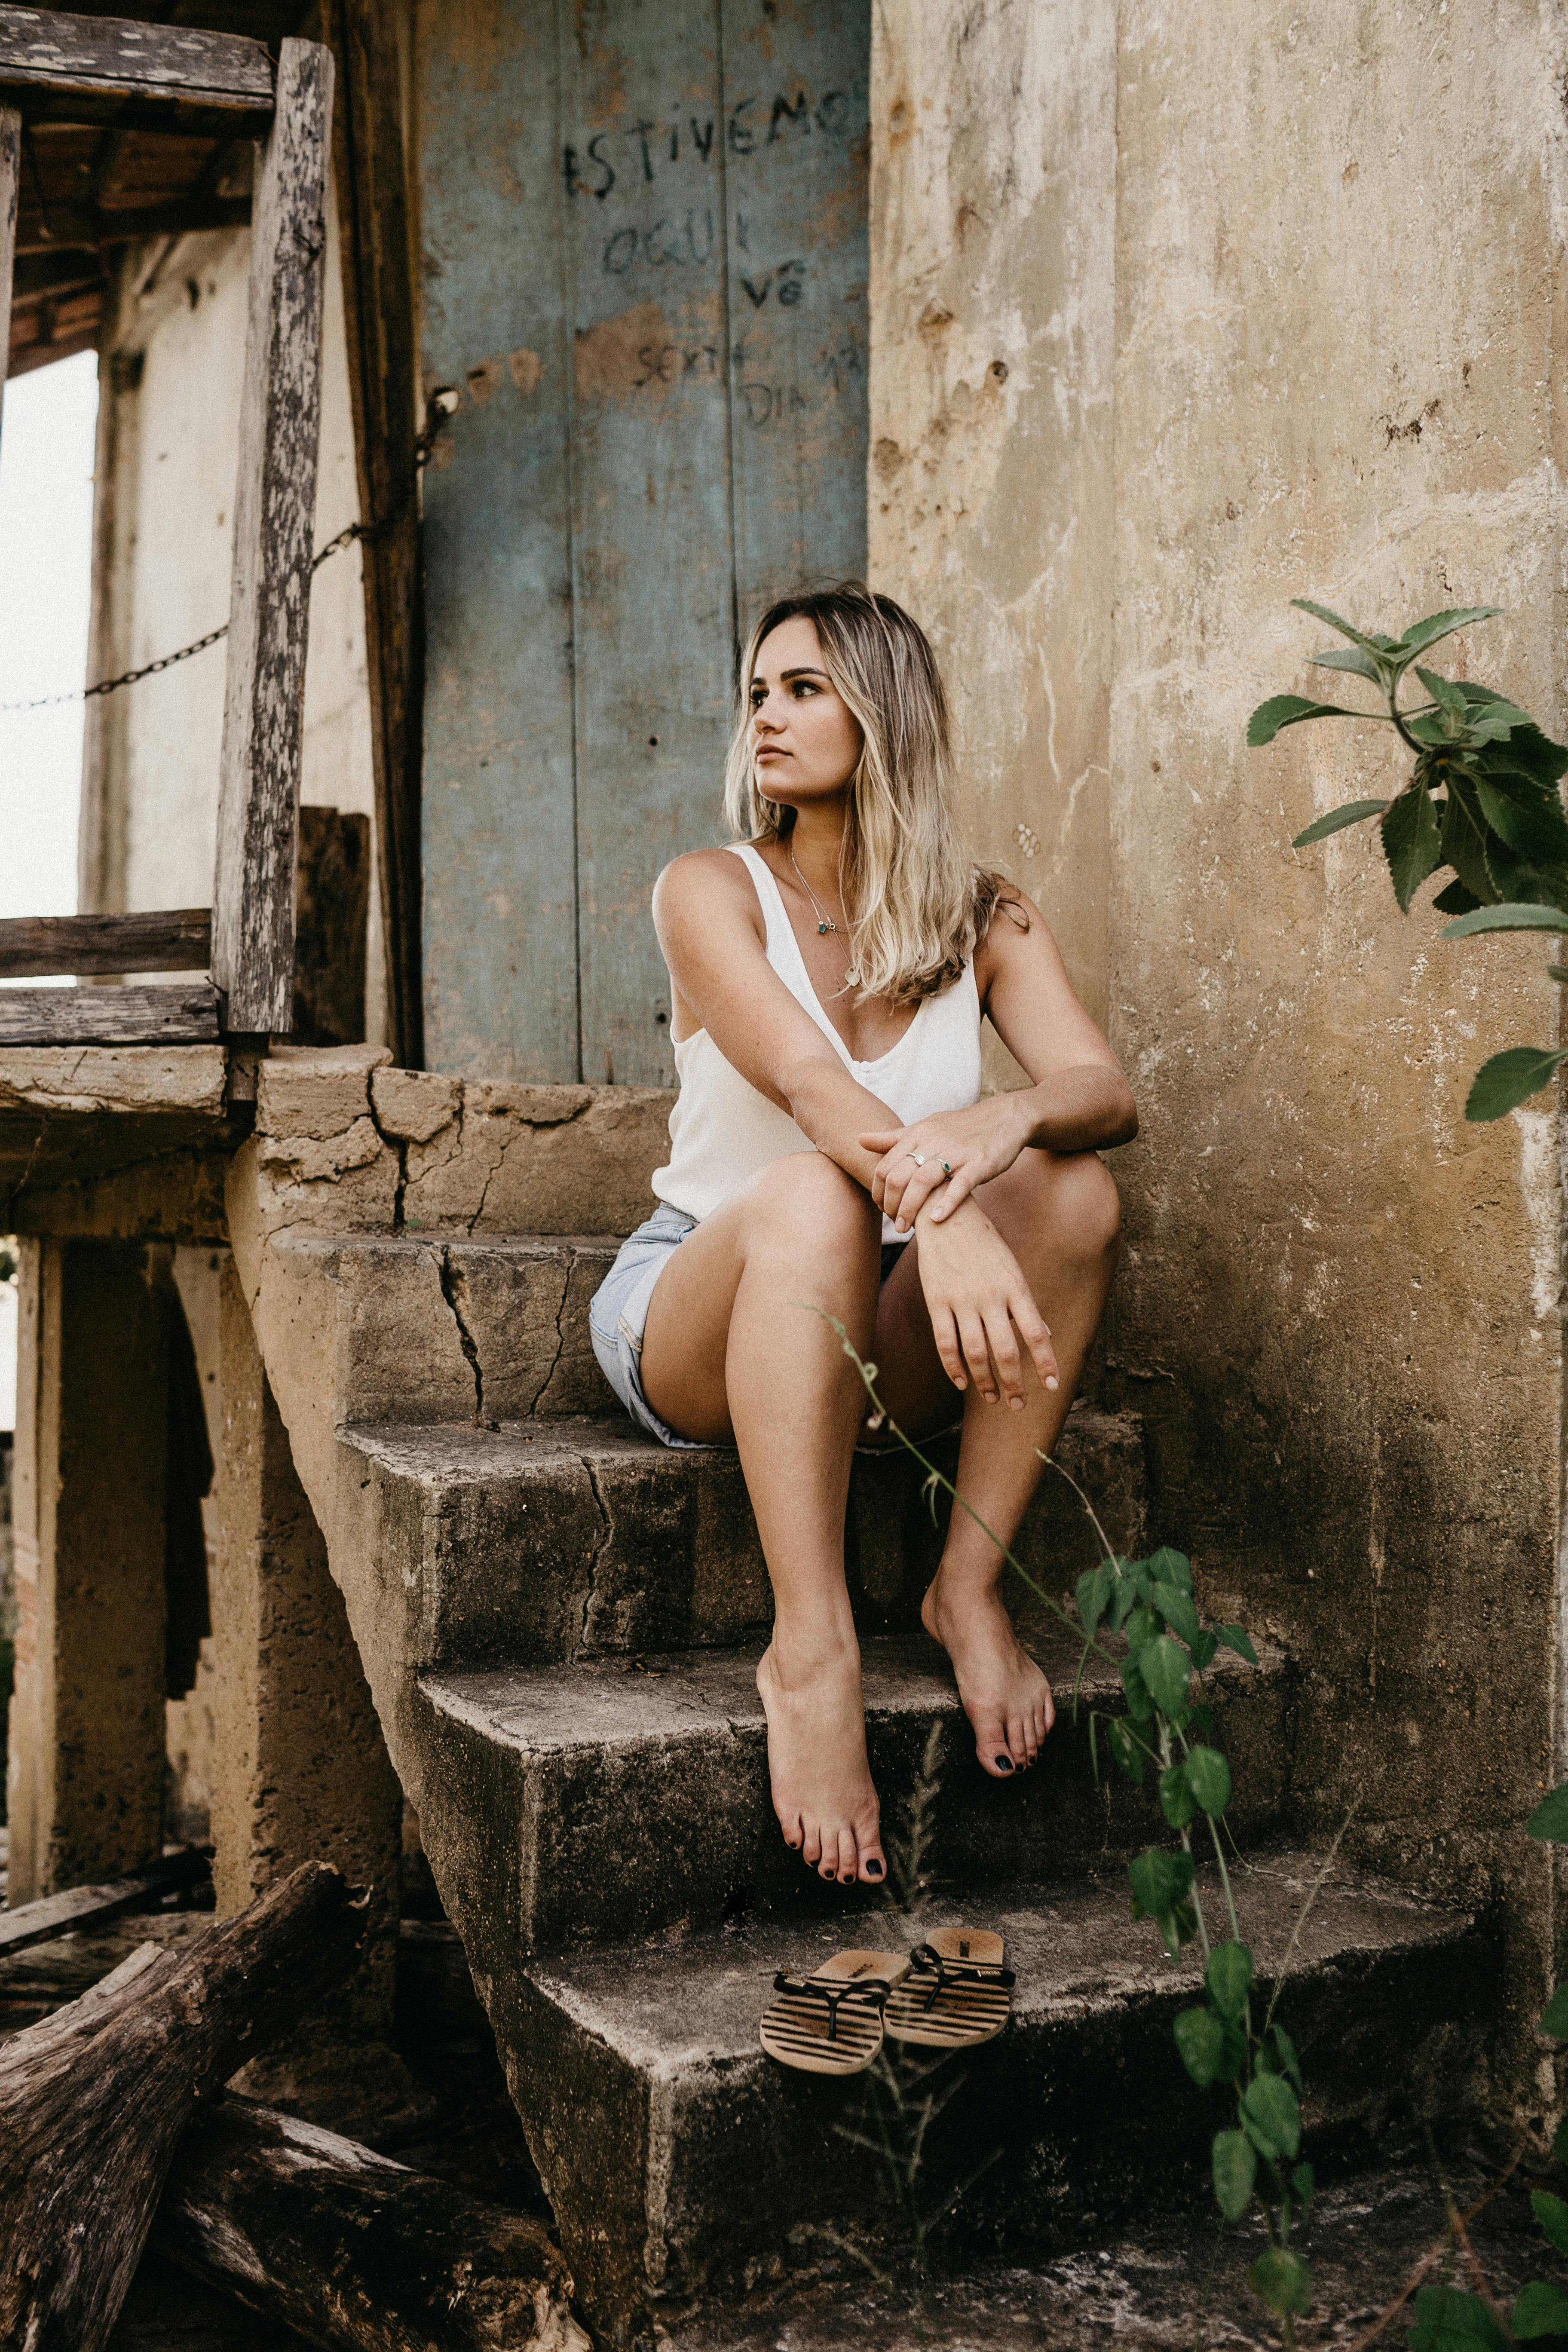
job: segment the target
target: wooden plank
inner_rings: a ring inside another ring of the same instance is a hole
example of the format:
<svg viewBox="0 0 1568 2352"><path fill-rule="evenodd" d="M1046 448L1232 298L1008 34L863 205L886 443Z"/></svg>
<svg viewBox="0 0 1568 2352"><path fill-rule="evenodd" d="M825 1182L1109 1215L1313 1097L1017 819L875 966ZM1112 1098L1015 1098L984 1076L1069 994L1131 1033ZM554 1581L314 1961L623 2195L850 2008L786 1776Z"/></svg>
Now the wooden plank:
<svg viewBox="0 0 1568 2352"><path fill-rule="evenodd" d="M161 912L0 919L0 976L8 978L157 971L206 971L210 957L211 910L202 908Z"/></svg>
<svg viewBox="0 0 1568 2352"><path fill-rule="evenodd" d="M422 1066L420 798L422 673L418 496L415 475L416 355L407 183L395 19L379 0L325 0L323 27L334 51L338 83L333 161L338 205L345 329L361 517L375 519L377 529L361 549L374 783L377 877L387 980L388 1042L400 1066Z"/></svg>
<svg viewBox="0 0 1568 2352"><path fill-rule="evenodd" d="M211 1874L208 1857L195 1848L187 1848L165 1857L145 1870L111 1882L66 1890L10 1910L0 1910L0 1958L109 1919L163 1895L205 1880Z"/></svg>
<svg viewBox="0 0 1568 2352"><path fill-rule="evenodd" d="M20 172L20 117L15 109L0 106L0 404L3 404L4 382L8 370L7 364Z"/></svg>
<svg viewBox="0 0 1568 2352"><path fill-rule="evenodd" d="M103 1044L117 1045L168 1045L216 1043L219 1035L219 999L212 985L206 984L38 989L0 989L0 1045Z"/></svg>
<svg viewBox="0 0 1568 2352"><path fill-rule="evenodd" d="M261 161L254 200L245 383L242 404L214 895L213 974L228 999L227 1027L237 1032L288 1034L291 1027L297 840L303 701L320 420L322 299L326 259L326 186L333 76L331 53L321 45L289 38L280 46L275 123Z"/></svg>
<svg viewBox="0 0 1568 2352"><path fill-rule="evenodd" d="M105 209L90 205L50 201L46 226L42 213L18 238L17 253L58 253L68 249L79 259L78 248L114 247L157 236L178 236L247 225L250 217L250 199L246 196L175 197L154 205Z"/></svg>
<svg viewBox="0 0 1568 2352"><path fill-rule="evenodd" d="M274 89L271 62L264 44L248 38L195 29L0 5L0 93L28 120L98 122L208 136L263 134L273 112Z"/></svg>
<svg viewBox="0 0 1568 2352"><path fill-rule="evenodd" d="M424 383L455 387L461 399L425 474L424 933L426 1063L430 1067L547 1082L577 1076L573 680L567 383L572 343L563 310L557 6L552 0L517 0L495 15L496 37L454 39L447 10L420 7L416 68Z"/></svg>
<svg viewBox="0 0 1568 2352"><path fill-rule="evenodd" d="M735 129L725 164L733 413L735 570L742 635L768 604L804 583L864 574L867 560L869 0L837 0L769 19L749 0L722 0L728 117Z"/></svg>

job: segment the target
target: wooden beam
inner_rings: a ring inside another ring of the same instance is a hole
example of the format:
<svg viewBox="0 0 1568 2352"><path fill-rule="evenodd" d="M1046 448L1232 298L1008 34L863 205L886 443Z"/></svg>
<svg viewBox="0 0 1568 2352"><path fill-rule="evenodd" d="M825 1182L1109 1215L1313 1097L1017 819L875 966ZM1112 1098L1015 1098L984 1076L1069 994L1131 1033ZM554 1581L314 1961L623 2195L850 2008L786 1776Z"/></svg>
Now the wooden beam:
<svg viewBox="0 0 1568 2352"><path fill-rule="evenodd" d="M0 105L0 402L7 366L20 171L21 118L15 109Z"/></svg>
<svg viewBox="0 0 1568 2352"><path fill-rule="evenodd" d="M195 29L0 5L0 98L18 109L26 120L110 124L207 136L263 135L273 112L274 90L271 62L264 45L252 39Z"/></svg>
<svg viewBox="0 0 1568 2352"><path fill-rule="evenodd" d="M323 0L323 26L337 58L340 97L334 118L334 169L360 513L378 525L362 555L376 822L377 876L387 977L388 1039L399 1066L419 1067L423 1060L420 847L422 620L415 450L417 429L413 264L395 19L377 0Z"/></svg>
<svg viewBox="0 0 1568 2352"><path fill-rule="evenodd" d="M228 997L228 1027L235 1032L287 1034L291 1029L299 789L320 415L321 320L326 254L326 184L333 74L331 53L322 46L289 38L280 46L275 123L262 159L254 196L245 383L242 403L214 897L213 977Z"/></svg>
<svg viewBox="0 0 1568 2352"><path fill-rule="evenodd" d="M0 978L159 971L207 971L210 959L211 910L203 908L163 912L0 919Z"/></svg>
<svg viewBox="0 0 1568 2352"><path fill-rule="evenodd" d="M154 236L188 234L247 225L250 217L250 198L213 196L202 199L177 197L152 205L108 208L70 202L51 202L46 228L41 215L18 235L16 252L29 254L73 253L136 242Z"/></svg>
<svg viewBox="0 0 1568 2352"><path fill-rule="evenodd" d="M0 1046L32 1045L173 1045L215 1043L219 1037L218 995L210 984L0 990Z"/></svg>
<svg viewBox="0 0 1568 2352"><path fill-rule="evenodd" d="M138 1874L105 1884L71 1888L9 1910L0 1910L0 1959L90 1925L95 1925L210 1877L208 1856L195 1848L184 1848Z"/></svg>

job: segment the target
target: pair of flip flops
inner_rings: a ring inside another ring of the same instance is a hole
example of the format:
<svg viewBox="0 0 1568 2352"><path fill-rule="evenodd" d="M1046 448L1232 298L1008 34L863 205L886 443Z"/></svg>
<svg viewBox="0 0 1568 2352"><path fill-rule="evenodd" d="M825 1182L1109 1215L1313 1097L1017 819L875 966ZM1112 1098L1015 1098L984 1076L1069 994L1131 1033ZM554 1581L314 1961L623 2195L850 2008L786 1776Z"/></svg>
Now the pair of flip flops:
<svg viewBox="0 0 1568 2352"><path fill-rule="evenodd" d="M1005 1940L992 1932L949 1927L935 1930L910 1954L859 1949L841 1952L810 1974L776 1973L773 1996L761 2020L760 2036L763 2051L786 2066L819 2074L846 2075L862 2072L873 2063L887 2034L903 2042L948 2050L977 2046L1000 2033L1008 2020L1014 1973L1005 1966Z"/></svg>

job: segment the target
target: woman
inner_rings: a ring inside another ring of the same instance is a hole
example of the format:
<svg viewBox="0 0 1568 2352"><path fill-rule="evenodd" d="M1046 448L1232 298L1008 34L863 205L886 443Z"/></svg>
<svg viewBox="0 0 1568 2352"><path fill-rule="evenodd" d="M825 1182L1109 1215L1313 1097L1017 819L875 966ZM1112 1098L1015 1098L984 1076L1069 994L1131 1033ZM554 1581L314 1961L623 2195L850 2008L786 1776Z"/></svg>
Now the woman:
<svg viewBox="0 0 1568 2352"><path fill-rule="evenodd" d="M842 1320L860 1354L874 1360L889 1413L913 1434L963 1422L957 1484L982 1520L1010 1543L1067 1413L1111 1281L1119 1223L1116 1187L1096 1153L1136 1133L1134 1102L1110 1049L1077 1000L1037 908L963 856L947 803L950 740L942 684L925 635L898 604L855 583L776 604L746 647L726 807L740 845L679 856L659 877L652 904L670 982L679 1090L656 1215L626 1244L595 1300L590 1321L600 1362L635 1419L666 1442L737 1447L774 1592L775 1627L756 1675L767 1720L773 1800L786 1841L828 1880L878 1882L885 1874L843 1549L848 1477L868 1406L860 1378L816 1307ZM966 1513L956 1509L921 1619L950 1656L984 1770L1001 1779L1032 1764L1055 1717L1047 1678L1017 1642L1000 1594L1004 1560ZM980 1098L983 1012L1034 1081L1027 1089Z"/></svg>

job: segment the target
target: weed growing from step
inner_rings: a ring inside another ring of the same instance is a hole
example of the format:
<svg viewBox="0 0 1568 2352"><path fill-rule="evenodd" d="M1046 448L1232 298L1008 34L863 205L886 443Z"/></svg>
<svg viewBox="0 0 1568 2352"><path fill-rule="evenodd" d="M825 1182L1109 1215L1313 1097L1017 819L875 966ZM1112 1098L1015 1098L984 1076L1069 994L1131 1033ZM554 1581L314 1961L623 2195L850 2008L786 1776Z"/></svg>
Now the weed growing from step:
<svg viewBox="0 0 1568 2352"><path fill-rule="evenodd" d="M1314 2188L1312 2166L1300 2159L1301 2071L1296 2049L1274 2011L1302 1928L1334 1853L1307 1896L1266 2005L1241 1932L1219 1828L1233 1790L1228 1765L1214 1740L1214 1717L1203 1696L1203 1675L1222 1646L1256 1667L1255 1646L1242 1626L1203 1622L1195 1603L1188 1559L1167 1546L1140 1562L1116 1556L1083 1490L1050 1457L1041 1456L1072 1486L1096 1530L1105 1557L1078 1580L1076 1617L1038 1583L921 1447L889 1418L877 1391L878 1367L862 1360L839 1319L825 1315L866 1387L873 1428L885 1427L926 1471L925 1494L934 1519L939 1491L967 1513L1022 1580L1083 1645L1073 1696L1076 1715L1084 1665L1092 1654L1117 1669L1126 1699L1126 1717L1089 1717L1096 1771L1100 1731L1116 1768L1141 1788L1152 1767L1162 1812L1180 1841L1176 1850L1151 1845L1129 1866L1133 1916L1154 1921L1173 1960L1194 1940L1204 1961L1204 2000L1178 2014L1173 2033L1183 2063L1201 2089L1227 2084L1236 2095L1236 2124L1214 2136L1211 2157L1214 2192L1224 2219L1235 2224L1257 2206L1268 2243L1247 2274L1253 2292L1280 2319L1284 2347L1295 2352L1295 2319L1311 2309L1312 2284L1309 2265L1290 2239L1308 2221ZM1229 1934L1212 1936L1196 1875L1194 1831L1211 1843ZM1128 1643L1124 1657L1106 1648L1103 1635L1119 1635Z"/></svg>
<svg viewBox="0 0 1568 2352"><path fill-rule="evenodd" d="M1376 817L1397 903L1408 914L1414 893L1440 867L1455 876L1431 904L1449 918L1445 940L1500 930L1568 931L1568 823L1560 791L1568 749L1552 740L1529 714L1494 688L1420 667L1417 656L1465 627L1500 615L1500 607L1453 608L1424 618L1396 637L1363 632L1326 607L1298 597L1291 603L1332 627L1350 643L1310 656L1311 664L1366 678L1383 695L1387 713L1327 704L1297 695L1274 696L1253 711L1246 739L1252 747L1269 745L1285 727L1342 716L1391 726L1415 762L1409 784L1394 797L1354 800L1322 816L1296 836L1292 846L1302 848L1348 826ZM1490 1057L1477 1074L1465 1104L1468 1121L1499 1118L1549 1085L1568 1049L1514 1046ZM1402 709L1399 691L1412 667L1430 699ZM1558 983L1568 983L1568 966L1551 964L1546 971Z"/></svg>

